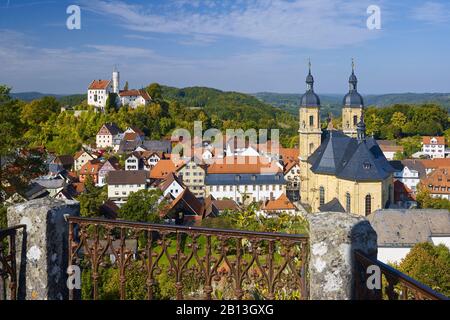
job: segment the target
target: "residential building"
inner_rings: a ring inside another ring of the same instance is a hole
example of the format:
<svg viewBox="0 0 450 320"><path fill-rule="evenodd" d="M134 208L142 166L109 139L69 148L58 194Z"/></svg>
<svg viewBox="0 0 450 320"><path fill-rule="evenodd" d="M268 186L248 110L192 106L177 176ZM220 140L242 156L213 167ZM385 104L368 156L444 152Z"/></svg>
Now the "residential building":
<svg viewBox="0 0 450 320"><path fill-rule="evenodd" d="M144 151L161 152L166 154L170 154L172 151L172 144L170 140L145 140L140 147L135 150L138 151Z"/></svg>
<svg viewBox="0 0 450 320"><path fill-rule="evenodd" d="M437 137L426 136L422 137L422 153L433 159L436 158L445 158L445 137Z"/></svg>
<svg viewBox="0 0 450 320"><path fill-rule="evenodd" d="M98 187L102 187L107 184L106 183L106 178L109 172L114 171L120 170L120 167L118 159L114 157L111 157L103 164L99 171L98 176Z"/></svg>
<svg viewBox="0 0 450 320"><path fill-rule="evenodd" d="M199 164L199 161L196 161L192 158L177 169L177 174L183 182L191 191L197 198L205 198L205 186L206 166L202 164Z"/></svg>
<svg viewBox="0 0 450 320"><path fill-rule="evenodd" d="M182 162L176 163L170 159L163 159L165 160L161 160L151 169L150 174L150 178L153 179L164 179L168 174L172 173L176 173L177 171L183 164Z"/></svg>
<svg viewBox="0 0 450 320"><path fill-rule="evenodd" d="M413 246L419 243L428 242L436 245L443 244L450 249L450 213L448 210L418 209L410 210L402 209L390 210L378 210L367 217L368 220L377 233L378 249L378 255L377 259L385 263L398 263L407 255Z"/></svg>
<svg viewBox="0 0 450 320"><path fill-rule="evenodd" d="M345 97L343 103L343 131L338 131L333 128L331 120L326 131L322 132L320 120L320 99L313 90L314 80L310 70L306 79L307 89L301 99L300 110L300 128L299 133L300 167L301 175L300 194L301 202L311 208L315 212L337 206L351 213L365 216L379 209L388 207L393 201L394 192L393 185L393 170L374 138L366 136L366 128L364 120L364 104L362 96L357 91L357 78L352 68L352 73L349 79L349 92Z"/></svg>
<svg viewBox="0 0 450 320"><path fill-rule="evenodd" d="M406 185L398 180L394 180L394 202L395 206L399 208L403 208L407 209L416 207L417 206L416 197L416 193L413 191Z"/></svg>
<svg viewBox="0 0 450 320"><path fill-rule="evenodd" d="M114 123L105 123L100 129L96 136L96 144L97 148L101 149L112 148L114 147L114 142L115 140L120 138L122 133L122 132L118 126Z"/></svg>
<svg viewBox="0 0 450 320"><path fill-rule="evenodd" d="M144 162L142 157L140 153L138 152L134 152L128 156L125 161L125 169L126 171L139 170L143 170L144 168Z"/></svg>
<svg viewBox="0 0 450 320"><path fill-rule="evenodd" d="M263 205L261 208L260 214L261 214L267 217L278 216L279 214L286 213L291 215L295 215L298 211L296 207L291 201L285 194L283 194L275 200L267 200Z"/></svg>
<svg viewBox="0 0 450 320"><path fill-rule="evenodd" d="M300 166L298 161L291 161L285 164L284 171L284 178L286 182L286 195L290 200L295 202L300 200Z"/></svg>
<svg viewBox="0 0 450 320"><path fill-rule="evenodd" d="M159 161L163 159L167 159L165 153L161 152L143 151L141 153L144 160L144 166L145 170L149 171L155 166L156 166Z"/></svg>
<svg viewBox="0 0 450 320"><path fill-rule="evenodd" d="M219 200L224 199L231 199L240 204L246 204L254 202L266 201L272 199L276 199L285 193L285 181L283 171L278 162L266 162L260 157L226 157L222 163L217 161L208 167L205 182L206 191L205 195L206 197L210 195Z"/></svg>
<svg viewBox="0 0 450 320"><path fill-rule="evenodd" d="M120 104L123 106L128 106L134 109L135 109L139 106L144 106L148 105L151 101L152 100L148 93L144 90L142 89L140 90L124 90L119 92Z"/></svg>
<svg viewBox="0 0 450 320"><path fill-rule="evenodd" d="M440 168L435 170L422 180L421 184L425 189L429 191L430 195L435 198L440 198L450 200L450 166L445 168Z"/></svg>
<svg viewBox="0 0 450 320"><path fill-rule="evenodd" d="M168 223L175 224L181 224L190 225L202 220L204 215L205 209L204 204L197 199L190 191L189 188L185 188L176 198L169 194L168 196L170 203L168 206L161 211L161 215Z"/></svg>
<svg viewBox="0 0 450 320"><path fill-rule="evenodd" d="M398 180L414 193L416 193L418 184L420 183L420 180L426 176L426 169L422 162L418 160L412 159L406 159L408 160L394 161L390 162L391 166L396 170L393 174L394 179Z"/></svg>
<svg viewBox="0 0 450 320"><path fill-rule="evenodd" d="M77 152L74 156L74 171L79 171L83 165L84 165L89 161L96 159L98 157L95 155L90 153L83 149L83 150Z"/></svg>
<svg viewBox="0 0 450 320"><path fill-rule="evenodd" d="M119 206L127 201L129 195L133 192L137 192L141 190L147 189L148 177L148 172L143 170L139 171L129 171L120 170L116 171L110 171L106 179L108 187L108 198L115 202Z"/></svg>
<svg viewBox="0 0 450 320"><path fill-rule="evenodd" d="M88 105L94 106L98 111L104 112L107 100L109 96L113 91L113 82L110 80L93 80L89 86L87 95Z"/></svg>
<svg viewBox="0 0 450 320"><path fill-rule="evenodd" d="M398 153L403 153L404 151L404 147L402 146L397 145L396 141L388 140L377 140L377 142L384 155L386 159L390 161L395 160L395 155Z"/></svg>
<svg viewBox="0 0 450 320"><path fill-rule="evenodd" d="M180 179L173 173L169 173L162 182L159 186L163 193L164 197L167 197L167 195L171 195L173 199L177 198L186 188L186 187Z"/></svg>
<svg viewBox="0 0 450 320"><path fill-rule="evenodd" d="M450 158L433 158L435 159L419 160L423 165L425 167L425 171L427 175L440 168L445 168L450 167Z"/></svg>
<svg viewBox="0 0 450 320"><path fill-rule="evenodd" d="M140 129L134 126L131 126L126 129L124 133L134 133L138 135L141 141L144 141L145 139L145 133Z"/></svg>
<svg viewBox="0 0 450 320"><path fill-rule="evenodd" d="M71 171L74 165L74 157L70 155L62 155L54 158L53 159L49 164L49 173L55 175L56 175L63 171Z"/></svg>
<svg viewBox="0 0 450 320"><path fill-rule="evenodd" d="M86 164L82 166L79 172L79 180L81 183L85 183L88 177L90 177L96 186L98 184L99 180L99 172L103 164L98 160L96 158L95 160L91 160L86 163Z"/></svg>

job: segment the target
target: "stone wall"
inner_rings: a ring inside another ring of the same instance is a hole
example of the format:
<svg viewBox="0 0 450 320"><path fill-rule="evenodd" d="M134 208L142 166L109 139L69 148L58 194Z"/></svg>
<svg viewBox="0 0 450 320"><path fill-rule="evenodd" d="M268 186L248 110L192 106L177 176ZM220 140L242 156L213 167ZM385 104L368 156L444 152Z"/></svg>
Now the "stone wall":
<svg viewBox="0 0 450 320"><path fill-rule="evenodd" d="M307 216L310 228L310 245L309 278L310 286L309 291L311 300L346 300L355 298L355 275L354 258L353 254L354 250L359 250L368 256L376 259L377 255L377 234L366 219L360 216L345 213L327 212L312 214Z"/></svg>
<svg viewBox="0 0 450 320"><path fill-rule="evenodd" d="M68 256L68 224L65 219L64 215L78 216L80 211L78 202L44 199L37 199L10 207L7 214L9 227L20 224L26 225L26 230L18 232L16 249L17 253L18 283L18 298L29 300L56 300L67 299L68 293L66 282L66 275Z"/></svg>

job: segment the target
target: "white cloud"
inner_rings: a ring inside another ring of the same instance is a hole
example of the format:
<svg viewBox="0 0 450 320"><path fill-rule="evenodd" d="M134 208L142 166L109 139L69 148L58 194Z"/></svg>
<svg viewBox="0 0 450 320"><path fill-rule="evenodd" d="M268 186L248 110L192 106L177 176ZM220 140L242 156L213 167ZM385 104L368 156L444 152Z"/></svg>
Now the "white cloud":
<svg viewBox="0 0 450 320"><path fill-rule="evenodd" d="M434 2L425 2L425 3L413 9L412 16L415 19L419 21L431 24L438 24L445 23L450 21L450 7L442 3Z"/></svg>
<svg viewBox="0 0 450 320"><path fill-rule="evenodd" d="M230 1L191 1L179 0L163 8L159 7L131 5L121 1L92 0L84 2L84 8L109 17L117 18L121 26L134 31L199 36L226 36L253 40L265 45L284 46L302 48L329 48L360 43L371 39L377 34L366 29L366 10L371 1L363 0L268 0Z"/></svg>

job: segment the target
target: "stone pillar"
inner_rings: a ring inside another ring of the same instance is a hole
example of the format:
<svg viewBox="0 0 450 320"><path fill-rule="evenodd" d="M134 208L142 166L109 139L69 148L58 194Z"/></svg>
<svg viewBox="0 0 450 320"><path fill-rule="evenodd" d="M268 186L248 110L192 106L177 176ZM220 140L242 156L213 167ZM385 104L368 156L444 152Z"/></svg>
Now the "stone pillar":
<svg viewBox="0 0 450 320"><path fill-rule="evenodd" d="M44 198L22 203L8 208L7 218L9 226L21 224L26 225L26 231L18 231L16 242L18 278L18 299L35 300L55 300L68 299L68 290L66 284L67 275L68 247L68 224L64 215L79 216L79 202L48 199Z"/></svg>
<svg viewBox="0 0 450 320"><path fill-rule="evenodd" d="M347 300L355 298L355 287L354 256L353 254L354 250L360 250L369 257L377 258L377 234L367 220L363 217L346 213L328 212L307 215L310 228L310 249L309 272L309 280L310 286L309 291L311 300Z"/></svg>

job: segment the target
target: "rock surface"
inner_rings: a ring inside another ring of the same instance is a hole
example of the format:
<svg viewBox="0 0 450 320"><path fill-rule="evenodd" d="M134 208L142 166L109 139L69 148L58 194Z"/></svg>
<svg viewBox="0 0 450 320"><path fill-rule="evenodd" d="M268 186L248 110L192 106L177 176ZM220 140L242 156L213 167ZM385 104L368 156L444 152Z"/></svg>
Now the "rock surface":
<svg viewBox="0 0 450 320"><path fill-rule="evenodd" d="M353 215L347 213L329 212L323 212L321 213L311 214L307 216L310 228L310 258L309 265L310 287L310 299L315 300L346 300L355 298L353 264L353 254L354 250L360 250L367 255L373 258L377 257L377 234L366 219L364 217Z"/></svg>
<svg viewBox="0 0 450 320"><path fill-rule="evenodd" d="M66 275L68 256L68 224L65 219L64 215L79 216L79 202L56 200L44 198L22 203L8 208L8 222L9 226L22 224L26 225L26 232L19 231L16 240L18 279L18 298L30 300L56 300L67 299L68 293L66 282Z"/></svg>

